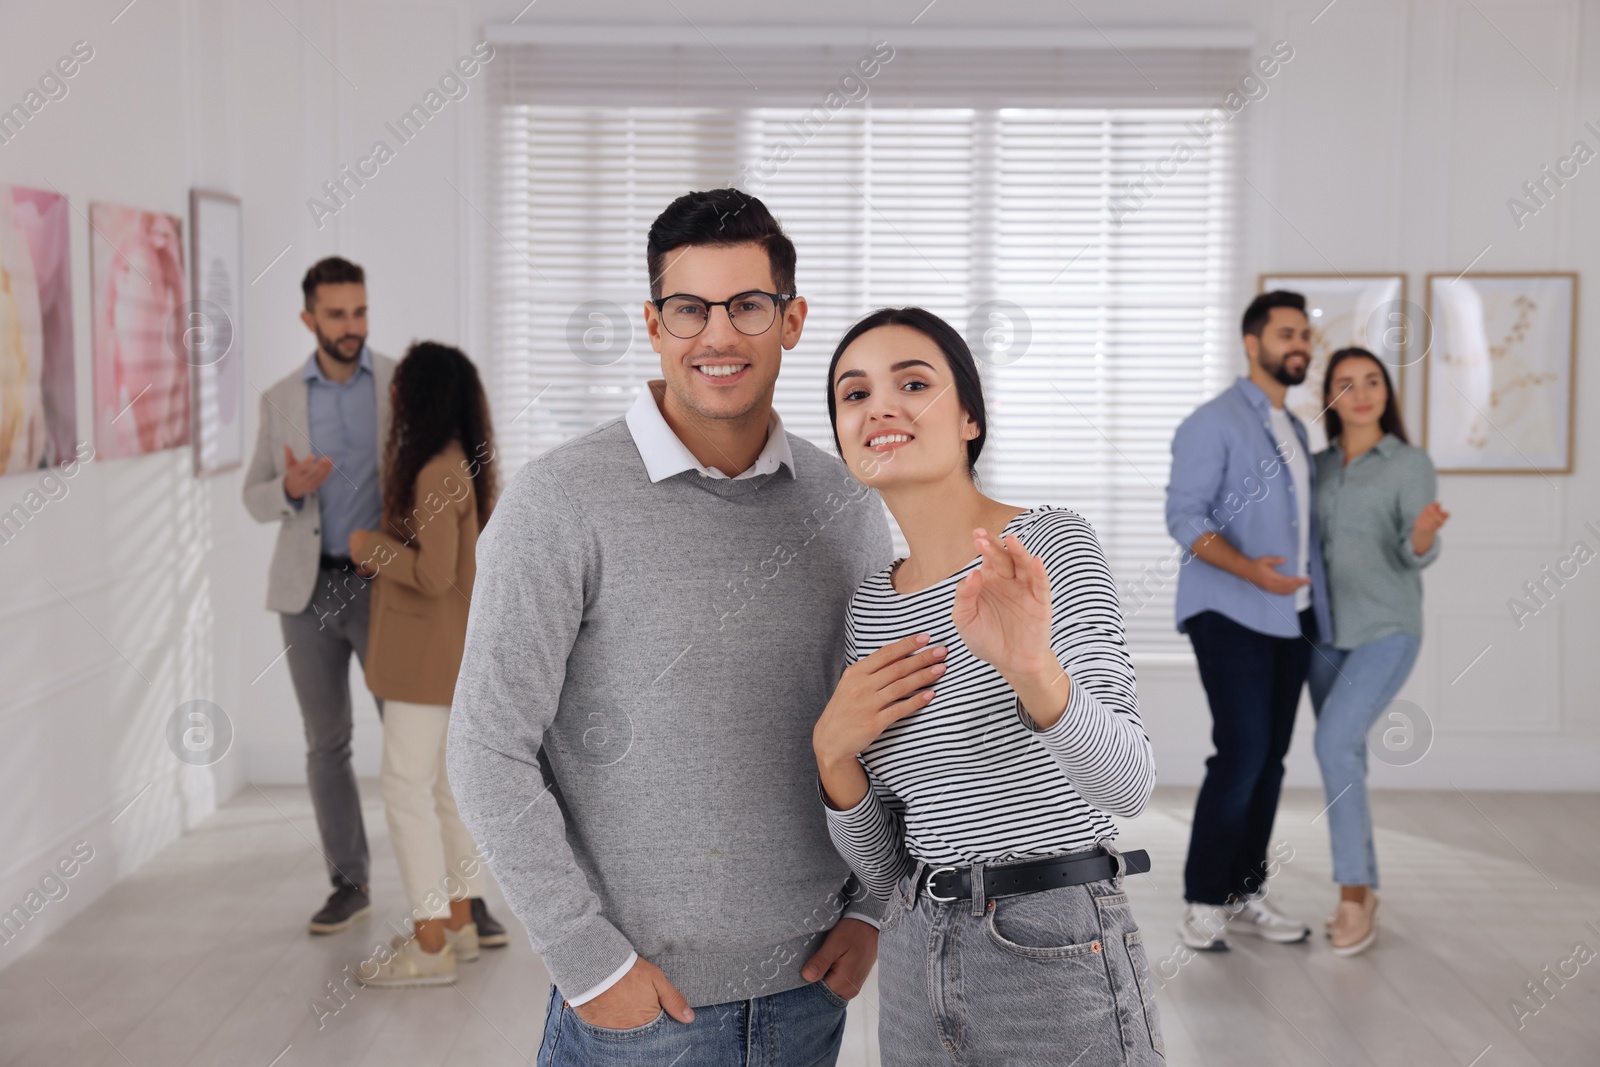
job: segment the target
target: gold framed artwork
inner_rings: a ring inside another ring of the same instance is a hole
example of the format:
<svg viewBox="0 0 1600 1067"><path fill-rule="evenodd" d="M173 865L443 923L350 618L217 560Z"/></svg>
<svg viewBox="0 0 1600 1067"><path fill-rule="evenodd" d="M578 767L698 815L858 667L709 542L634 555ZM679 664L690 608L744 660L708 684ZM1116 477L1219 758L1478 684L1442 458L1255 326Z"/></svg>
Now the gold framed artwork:
<svg viewBox="0 0 1600 1067"><path fill-rule="evenodd" d="M1391 372L1397 402L1403 407L1404 369L1414 346L1408 342L1414 318L1407 298L1407 276L1397 273L1299 273L1279 272L1259 274L1258 291L1288 290L1305 295L1312 336L1311 360L1304 383L1290 388L1284 404L1305 423L1313 453L1328 445L1320 417L1323 411L1322 383L1329 356L1340 348L1356 346L1368 349L1380 358Z"/></svg>
<svg viewBox="0 0 1600 1067"><path fill-rule="evenodd" d="M1572 471L1578 289L1577 272L1538 273L1429 274L1426 280L1430 341L1423 367L1422 441L1440 473L1563 475Z"/></svg>

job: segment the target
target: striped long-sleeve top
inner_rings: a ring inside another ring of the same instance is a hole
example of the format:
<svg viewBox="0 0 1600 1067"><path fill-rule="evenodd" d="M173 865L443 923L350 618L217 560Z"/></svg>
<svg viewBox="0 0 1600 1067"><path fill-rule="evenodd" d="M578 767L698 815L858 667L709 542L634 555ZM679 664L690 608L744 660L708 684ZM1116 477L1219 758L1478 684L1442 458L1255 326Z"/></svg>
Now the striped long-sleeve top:
<svg viewBox="0 0 1600 1067"><path fill-rule="evenodd" d="M854 594L847 617L846 656L850 664L893 641L921 631L949 650L933 703L890 726L860 757L871 786L864 800L848 811L825 806L833 843L871 892L886 899L918 859L932 865L985 863L1068 852L1116 836L1110 814L1135 816L1147 801L1154 783L1153 754L1139 717L1134 676L1113 580L1092 526L1078 514L1061 508L1037 508L1019 514L1005 527L1046 565L1052 597L1051 645L1071 681L1067 709L1056 725L1038 731L997 669L969 652L951 621L956 583L982 563L977 558L955 574L916 593L900 594L892 586L893 566L868 578Z"/></svg>

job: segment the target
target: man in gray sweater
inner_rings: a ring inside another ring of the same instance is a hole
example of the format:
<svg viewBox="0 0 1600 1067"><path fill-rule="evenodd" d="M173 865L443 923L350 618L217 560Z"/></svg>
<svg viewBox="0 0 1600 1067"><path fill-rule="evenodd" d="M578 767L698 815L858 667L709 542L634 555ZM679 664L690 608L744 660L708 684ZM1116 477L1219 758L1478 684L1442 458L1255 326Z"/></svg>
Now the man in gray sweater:
<svg viewBox="0 0 1600 1067"><path fill-rule="evenodd" d="M829 840L809 753L811 732L841 673L845 609L858 583L890 562L891 546L882 503L834 458L784 429L771 403L783 352L799 342L807 304L794 293L795 249L761 201L727 188L679 197L652 225L646 250L652 293L643 315L665 379L647 384L628 413L531 461L508 486L478 544L478 572L449 734L448 773L465 823L492 854L491 867L554 979L540 1064L654 1063L701 1067L726 1063L833 1064L840 1046L846 1001L859 991L876 958L878 904L857 889Z"/></svg>

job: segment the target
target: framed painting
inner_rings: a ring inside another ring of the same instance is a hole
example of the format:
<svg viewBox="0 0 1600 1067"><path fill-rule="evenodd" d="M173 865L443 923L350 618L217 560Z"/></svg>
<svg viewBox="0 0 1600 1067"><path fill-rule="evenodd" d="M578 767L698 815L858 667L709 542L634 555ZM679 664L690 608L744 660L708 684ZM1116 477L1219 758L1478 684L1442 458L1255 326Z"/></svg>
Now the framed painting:
<svg viewBox="0 0 1600 1067"><path fill-rule="evenodd" d="M76 458L77 434L70 249L70 212L67 198L56 192L0 184L0 475L60 465Z"/></svg>
<svg viewBox="0 0 1600 1067"><path fill-rule="evenodd" d="M1409 344L1415 317L1407 300L1407 282L1404 274L1331 273L1264 273L1259 276L1258 291L1288 290L1305 295L1312 336L1311 358L1304 383L1290 388L1285 403L1306 425L1313 453L1327 446L1326 435L1321 420L1324 407L1322 386L1329 355L1343 347L1362 347L1376 354L1389 370L1399 402L1403 401L1404 369L1414 346Z"/></svg>
<svg viewBox="0 0 1600 1067"><path fill-rule="evenodd" d="M1430 274L1427 279L1431 333L1428 358L1423 362L1423 442L1441 473L1477 473L1566 474L1572 469L1576 360L1578 277L1574 271L1549 273Z"/></svg>
<svg viewBox="0 0 1600 1067"><path fill-rule="evenodd" d="M190 232L191 295L183 326L183 350L191 368L191 433L197 477L229 470L242 465L245 449L243 411L245 401L242 344L242 204L236 197L200 190L191 191Z"/></svg>
<svg viewBox="0 0 1600 1067"><path fill-rule="evenodd" d="M189 445L190 369L185 357L182 334L187 295L181 219L122 205L90 204L92 243L93 364L96 453L103 459L128 457Z"/></svg>

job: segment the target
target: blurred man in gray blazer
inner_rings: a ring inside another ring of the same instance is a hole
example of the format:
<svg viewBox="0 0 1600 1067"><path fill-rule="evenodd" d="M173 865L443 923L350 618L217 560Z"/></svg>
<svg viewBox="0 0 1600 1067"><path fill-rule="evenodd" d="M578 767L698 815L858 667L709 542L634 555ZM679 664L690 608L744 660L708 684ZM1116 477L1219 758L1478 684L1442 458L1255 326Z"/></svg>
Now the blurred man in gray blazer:
<svg viewBox="0 0 1600 1067"><path fill-rule="evenodd" d="M244 483L243 504L258 521L281 523L269 574L267 607L280 613L288 665L299 702L308 744L307 773L324 855L335 891L308 924L312 933L334 933L369 913L368 851L351 757L352 721L348 662L352 652L365 664L370 586L348 558L351 530L381 528L380 459L390 420L389 388L395 361L367 349L367 300L362 267L333 256L311 266L302 283L305 306L300 318L316 338L316 349L303 365L262 393L258 442Z"/></svg>

